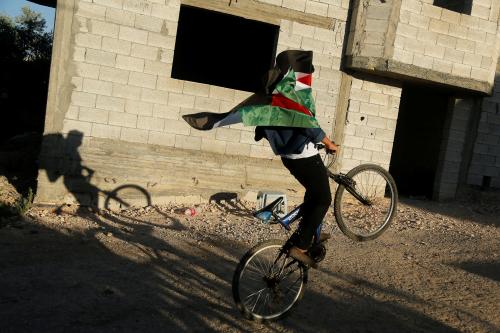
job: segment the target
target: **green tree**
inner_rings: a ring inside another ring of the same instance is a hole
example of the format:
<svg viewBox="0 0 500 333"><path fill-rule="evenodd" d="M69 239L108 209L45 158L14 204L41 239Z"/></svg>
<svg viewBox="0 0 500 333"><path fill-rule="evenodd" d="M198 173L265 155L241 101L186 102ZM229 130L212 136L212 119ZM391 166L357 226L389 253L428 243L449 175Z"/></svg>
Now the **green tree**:
<svg viewBox="0 0 500 333"><path fill-rule="evenodd" d="M52 45L52 32L45 32L46 22L40 13L35 12L27 6L22 8L22 13L14 19L4 15L0 15L0 46L2 50L0 60L5 61L12 61L21 60L27 62L39 61L40 60L45 61L50 60Z"/></svg>

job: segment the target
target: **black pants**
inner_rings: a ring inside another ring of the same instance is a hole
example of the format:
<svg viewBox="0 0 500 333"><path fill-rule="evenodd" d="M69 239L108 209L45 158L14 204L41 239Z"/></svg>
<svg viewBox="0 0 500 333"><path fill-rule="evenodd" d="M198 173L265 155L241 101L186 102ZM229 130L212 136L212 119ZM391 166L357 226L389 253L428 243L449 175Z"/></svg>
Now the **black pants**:
<svg viewBox="0 0 500 333"><path fill-rule="evenodd" d="M302 249L306 249L310 247L317 227L321 224L326 213L332 201L331 193L326 169L319 155L316 155L311 157L299 159L292 159L282 158L282 162L295 178L304 186L306 190L304 198L303 215L301 225L296 236L295 245Z"/></svg>

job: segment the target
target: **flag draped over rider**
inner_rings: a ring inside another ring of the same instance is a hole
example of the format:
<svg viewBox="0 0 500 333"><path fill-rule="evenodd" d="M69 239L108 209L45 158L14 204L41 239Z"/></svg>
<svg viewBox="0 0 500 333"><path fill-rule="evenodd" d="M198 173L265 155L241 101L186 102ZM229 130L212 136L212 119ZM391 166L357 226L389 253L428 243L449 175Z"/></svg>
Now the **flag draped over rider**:
<svg viewBox="0 0 500 333"><path fill-rule="evenodd" d="M254 94L226 113L216 113L206 112L184 115L183 119L191 126L199 130L208 130L219 127L239 123L249 126L278 126L312 128L320 127L315 117L315 107L311 89L312 75L314 68L312 64L312 51L290 50L281 53L276 57L276 66L266 74L263 81L264 85L262 91Z"/></svg>

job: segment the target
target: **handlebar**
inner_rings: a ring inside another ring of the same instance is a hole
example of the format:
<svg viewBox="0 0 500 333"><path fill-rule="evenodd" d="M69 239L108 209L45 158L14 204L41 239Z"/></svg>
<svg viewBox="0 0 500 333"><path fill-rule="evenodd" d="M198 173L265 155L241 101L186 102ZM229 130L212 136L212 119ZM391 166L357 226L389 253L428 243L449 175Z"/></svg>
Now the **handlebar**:
<svg viewBox="0 0 500 333"><path fill-rule="evenodd" d="M319 143L314 146L319 150L324 150L325 154L322 157L323 162L326 167L326 168L330 168L335 162L337 158L337 154L336 151L331 150L327 149L325 145L321 143Z"/></svg>

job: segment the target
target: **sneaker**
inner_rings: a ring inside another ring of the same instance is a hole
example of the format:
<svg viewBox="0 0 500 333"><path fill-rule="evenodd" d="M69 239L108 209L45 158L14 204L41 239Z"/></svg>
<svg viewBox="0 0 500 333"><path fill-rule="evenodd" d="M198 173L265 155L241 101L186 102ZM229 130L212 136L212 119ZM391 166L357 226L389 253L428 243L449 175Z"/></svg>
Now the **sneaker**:
<svg viewBox="0 0 500 333"><path fill-rule="evenodd" d="M298 247L294 246L289 250L289 255L293 258L302 263L313 268L317 268L318 266L316 262L309 256L305 253L301 251Z"/></svg>
<svg viewBox="0 0 500 333"><path fill-rule="evenodd" d="M319 242L321 243L326 241L331 238L331 235L328 233L320 233L320 235Z"/></svg>

